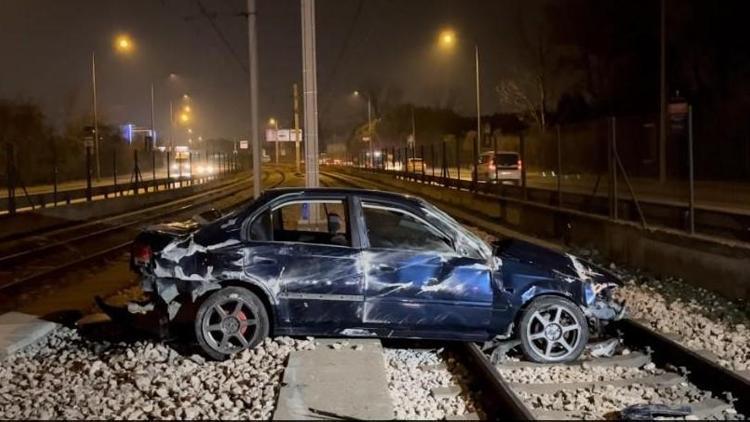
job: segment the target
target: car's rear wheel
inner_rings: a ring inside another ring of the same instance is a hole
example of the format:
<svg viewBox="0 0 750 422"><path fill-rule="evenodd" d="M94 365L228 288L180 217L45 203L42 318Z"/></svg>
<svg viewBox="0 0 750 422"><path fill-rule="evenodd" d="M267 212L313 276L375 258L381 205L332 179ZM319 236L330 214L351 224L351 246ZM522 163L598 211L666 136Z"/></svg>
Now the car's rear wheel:
<svg viewBox="0 0 750 422"><path fill-rule="evenodd" d="M213 293L199 306L194 323L196 339L203 352L209 357L216 360L222 360L233 354L255 346L268 336L269 330L269 320L265 307L259 298L253 293L246 289L238 287L227 287Z"/></svg>
<svg viewBox="0 0 750 422"><path fill-rule="evenodd" d="M573 302L564 298L548 296L534 300L526 309L519 325L519 334L524 355L530 360L542 363L551 363L572 361L579 357L587 344L589 335L588 324L584 314Z"/></svg>

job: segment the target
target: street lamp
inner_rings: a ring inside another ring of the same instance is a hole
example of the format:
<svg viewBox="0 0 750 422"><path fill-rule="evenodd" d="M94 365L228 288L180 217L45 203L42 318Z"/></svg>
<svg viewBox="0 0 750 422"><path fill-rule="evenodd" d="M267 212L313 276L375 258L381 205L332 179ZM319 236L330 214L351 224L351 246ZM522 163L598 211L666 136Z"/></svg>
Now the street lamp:
<svg viewBox="0 0 750 422"><path fill-rule="evenodd" d="M278 128L278 121L274 118L273 117L269 119L268 124L274 128L276 132L275 149L275 164L278 164L279 160L279 149Z"/></svg>
<svg viewBox="0 0 750 422"><path fill-rule="evenodd" d="M481 141L481 114L480 91L480 65L478 44L474 43L475 63L475 83L477 130L477 134L474 145L472 182L476 183L478 179L478 158ZM457 43L457 37L455 32L451 29L445 29L440 32L438 42L440 47L446 51L452 51Z"/></svg>
<svg viewBox="0 0 750 422"><path fill-rule="evenodd" d="M96 176L97 182L101 177L101 172L99 148L98 115L96 72L96 67L95 50L92 50L91 55L91 71L92 93L93 122L94 130L94 143L96 170ZM115 38L115 50L122 53L130 53L133 48L133 41L126 35L120 35Z"/></svg>
<svg viewBox="0 0 750 422"><path fill-rule="evenodd" d="M115 39L115 47L117 51L128 53L134 48L134 44L130 37L126 34L119 34Z"/></svg>
<svg viewBox="0 0 750 422"><path fill-rule="evenodd" d="M368 131L370 150L370 166L374 168L374 138L372 118L372 103L370 95L365 95L361 94L359 90L355 90L352 94L356 97L360 97L364 96L367 102L368 122Z"/></svg>

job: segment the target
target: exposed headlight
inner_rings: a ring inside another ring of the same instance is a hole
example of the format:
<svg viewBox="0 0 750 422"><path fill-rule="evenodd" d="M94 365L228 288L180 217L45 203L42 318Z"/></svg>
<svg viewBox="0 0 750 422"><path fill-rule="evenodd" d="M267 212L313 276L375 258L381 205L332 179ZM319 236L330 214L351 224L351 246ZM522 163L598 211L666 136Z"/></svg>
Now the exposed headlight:
<svg viewBox="0 0 750 422"><path fill-rule="evenodd" d="M594 302L596 299L597 292L594 290L593 283L589 282L585 282L583 286L584 300L587 306L591 306Z"/></svg>

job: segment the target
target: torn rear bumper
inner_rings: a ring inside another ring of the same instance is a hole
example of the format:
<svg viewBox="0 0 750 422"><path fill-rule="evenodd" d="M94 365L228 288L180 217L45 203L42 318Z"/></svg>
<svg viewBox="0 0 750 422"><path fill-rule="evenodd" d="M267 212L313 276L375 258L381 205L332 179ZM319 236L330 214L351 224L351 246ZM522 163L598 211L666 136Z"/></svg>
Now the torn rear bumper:
<svg viewBox="0 0 750 422"><path fill-rule="evenodd" d="M129 302L127 306L116 306L108 304L100 297L96 295L95 300L98 307L116 323L153 335L159 338L164 338L169 337L169 318L164 306L159 306L158 301L134 302Z"/></svg>

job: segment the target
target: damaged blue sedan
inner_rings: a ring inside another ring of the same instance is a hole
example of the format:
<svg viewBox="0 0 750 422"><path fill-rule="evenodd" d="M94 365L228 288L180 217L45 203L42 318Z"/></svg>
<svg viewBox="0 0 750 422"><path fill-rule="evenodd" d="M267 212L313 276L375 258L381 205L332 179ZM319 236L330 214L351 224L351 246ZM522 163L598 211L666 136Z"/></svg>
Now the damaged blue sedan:
<svg viewBox="0 0 750 422"><path fill-rule="evenodd" d="M417 197L376 191L330 188L309 189L293 188L269 190L253 202L213 221L164 224L144 230L133 243L131 266L140 274L143 289L150 299L129 309L155 311L166 328L186 323L202 350L216 360L256 345L270 335L399 338L470 341L490 343L515 339L528 359L538 362L562 362L576 359L604 323L622 316L623 307L612 299L612 291L620 282L608 272L574 256L559 253L509 238L490 246L438 208Z"/></svg>

